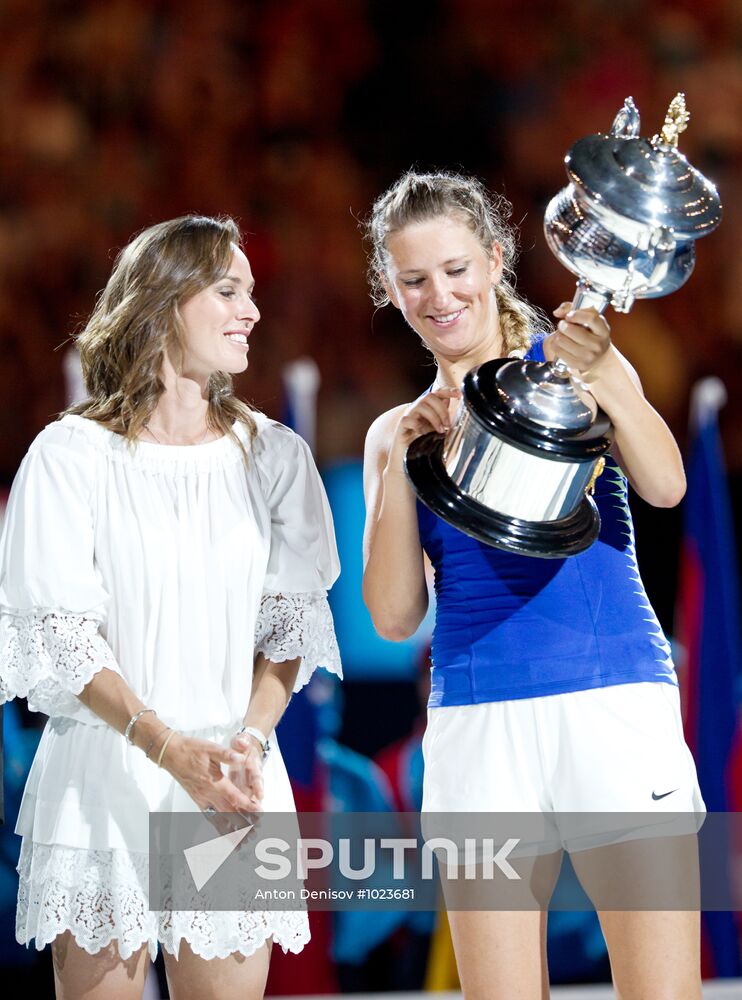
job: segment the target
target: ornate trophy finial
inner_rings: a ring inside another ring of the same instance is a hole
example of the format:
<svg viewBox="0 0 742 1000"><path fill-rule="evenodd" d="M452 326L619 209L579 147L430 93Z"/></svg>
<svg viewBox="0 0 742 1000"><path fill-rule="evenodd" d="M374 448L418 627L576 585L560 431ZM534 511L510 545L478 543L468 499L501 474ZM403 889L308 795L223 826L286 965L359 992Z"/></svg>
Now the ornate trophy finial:
<svg viewBox="0 0 742 1000"><path fill-rule="evenodd" d="M677 149L679 136L686 128L691 114L686 109L684 92L679 92L671 102L665 117L663 126L659 135L655 135L651 141L654 146L661 145Z"/></svg>

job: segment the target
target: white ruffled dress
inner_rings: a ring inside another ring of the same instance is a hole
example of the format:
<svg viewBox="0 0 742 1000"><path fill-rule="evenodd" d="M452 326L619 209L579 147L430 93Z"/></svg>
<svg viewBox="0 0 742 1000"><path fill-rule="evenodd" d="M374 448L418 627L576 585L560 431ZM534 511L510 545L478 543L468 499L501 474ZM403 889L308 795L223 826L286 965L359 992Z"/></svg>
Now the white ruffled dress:
<svg viewBox="0 0 742 1000"><path fill-rule="evenodd" d="M168 446L139 442L134 449L120 436L85 418L69 415L45 428L32 444L13 484L0 545L0 702L19 696L49 717L28 779L16 829L23 838L19 864L17 940L40 948L68 929L91 954L115 940L124 959L146 943L153 958L159 942L175 956L183 939L203 958L252 953L270 936L286 950L298 952L310 938L306 912L155 912L148 910L148 819L150 811L190 811L198 808L179 784L81 703L76 696L101 667L118 672L164 723L185 733L227 744L241 723L250 698L253 658L259 650L276 663L302 656L296 691L319 664L340 675L339 655L326 594L339 572L330 508L306 442L287 428L256 412L257 434L248 447L249 462L228 436L199 446ZM265 811L293 811L295 802L278 748L265 760Z"/></svg>

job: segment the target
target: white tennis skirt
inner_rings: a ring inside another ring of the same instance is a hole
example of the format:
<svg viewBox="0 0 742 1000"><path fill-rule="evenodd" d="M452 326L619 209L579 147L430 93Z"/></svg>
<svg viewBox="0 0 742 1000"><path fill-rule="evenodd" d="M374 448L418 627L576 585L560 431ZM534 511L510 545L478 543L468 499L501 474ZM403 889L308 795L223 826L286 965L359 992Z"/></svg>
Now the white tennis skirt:
<svg viewBox="0 0 742 1000"><path fill-rule="evenodd" d="M299 952L310 939L307 911L154 911L149 909L149 812L198 811L195 803L165 770L157 768L108 725L93 726L61 718L47 722L26 786L16 829L23 838L18 866L19 882L16 930L17 942L41 949L64 931L70 931L78 944L92 954L114 941L123 960L145 945L154 959L159 944L177 957L182 940L204 959L223 958L235 952L250 956L270 938L285 951ZM274 749L265 762L265 811L293 812L295 807L286 769L274 737ZM208 728L190 734L227 746L236 726L225 729Z"/></svg>

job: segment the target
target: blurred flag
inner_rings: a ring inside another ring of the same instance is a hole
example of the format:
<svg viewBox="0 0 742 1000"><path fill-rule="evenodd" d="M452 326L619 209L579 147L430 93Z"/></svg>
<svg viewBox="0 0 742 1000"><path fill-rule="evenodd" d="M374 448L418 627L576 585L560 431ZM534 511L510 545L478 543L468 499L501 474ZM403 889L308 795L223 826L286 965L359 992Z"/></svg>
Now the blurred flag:
<svg viewBox="0 0 742 1000"><path fill-rule="evenodd" d="M316 449L316 400L320 382L320 374L316 361L306 356L285 365L282 374L284 389L284 395L282 419L284 423L303 437L314 453Z"/></svg>
<svg viewBox="0 0 742 1000"><path fill-rule="evenodd" d="M315 683L314 678L309 685L293 696L278 728L281 751L293 786L297 807L301 811L322 811L325 791L316 750L319 734L318 711L310 692ZM315 449L316 415L316 399L320 381L319 369L311 358L300 358L286 365L282 373L284 392L282 411L282 421L303 438L314 452Z"/></svg>
<svg viewBox="0 0 742 1000"><path fill-rule="evenodd" d="M694 387L691 402L691 443L688 464L688 487L684 505L684 532L675 634L686 651L686 661L681 674L685 735L696 762L701 791L708 811L728 811L731 806L731 761L740 738L736 692L742 668L739 595L732 513L724 466L717 414L726 401L726 392L719 378L706 378ZM704 913L704 971L724 978L741 974L739 933L731 912Z"/></svg>
<svg viewBox="0 0 742 1000"><path fill-rule="evenodd" d="M321 678L315 676L305 688L293 695L277 729L277 736L292 786L298 812L321 812L328 792L325 771L317 753L319 735L319 708L316 694L322 690ZM331 913L315 911L309 913L311 941L298 955L286 955L274 947L266 992L274 996L294 994L329 994L337 992L337 983L330 955L332 943ZM312 359L301 358L285 366L283 372L284 396L281 420L304 438L314 452L315 446L316 414L316 397L320 380L318 367Z"/></svg>

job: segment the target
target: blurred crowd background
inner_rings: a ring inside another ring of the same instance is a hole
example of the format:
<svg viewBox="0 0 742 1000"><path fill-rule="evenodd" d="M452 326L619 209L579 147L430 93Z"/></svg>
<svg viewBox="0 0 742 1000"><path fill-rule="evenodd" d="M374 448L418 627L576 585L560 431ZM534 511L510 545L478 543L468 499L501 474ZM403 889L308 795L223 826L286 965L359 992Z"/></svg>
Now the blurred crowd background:
<svg viewBox="0 0 742 1000"><path fill-rule="evenodd" d="M686 287L666 299L637 303L629 316L610 315L616 343L635 365L652 400L685 445L690 386L703 375L720 375L730 396L720 421L732 496L739 500L742 477L742 307L739 294L742 283L742 4L726 0L459 0L2 0L0 21L0 485L8 488L28 444L65 405L64 359L72 333L84 322L121 246L143 226L188 212L234 215L246 234L262 319L251 342L250 367L239 383L242 395L273 417L283 414L282 369L296 357L311 356L319 367L317 458L325 470L359 458L368 425L383 410L414 397L433 379L428 356L392 308L374 311L365 282L366 256L359 227L377 194L409 166L456 168L475 173L510 199L521 231L519 289L547 312L572 295L574 280L549 254L542 235L543 208L566 181L562 158L577 137L607 129L628 94L641 111L643 136L659 131L670 98L684 90L692 118L680 150L719 186L726 215L719 231L699 244L696 270ZM672 631L680 529L679 511L652 511L635 499L640 566L663 625ZM389 694L361 683L347 687L343 742L370 756L412 726L419 708L414 675L408 678L402 719L370 736L359 706L382 705Z"/></svg>

